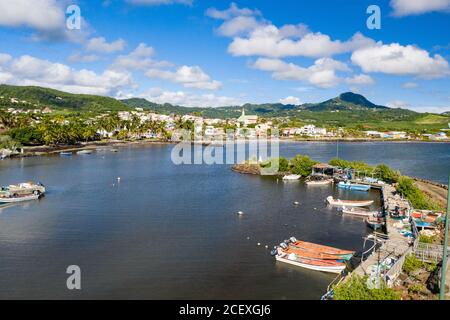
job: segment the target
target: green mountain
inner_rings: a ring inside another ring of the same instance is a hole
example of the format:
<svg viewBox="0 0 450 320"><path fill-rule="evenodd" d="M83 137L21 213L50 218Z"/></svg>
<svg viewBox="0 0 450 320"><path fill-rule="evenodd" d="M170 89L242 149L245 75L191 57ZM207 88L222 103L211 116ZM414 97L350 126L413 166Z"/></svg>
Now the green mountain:
<svg viewBox="0 0 450 320"><path fill-rule="evenodd" d="M97 112L110 111L129 110L130 107L113 98L104 96L80 94L72 94L52 89L33 86L22 86L0 85L0 106L17 107L25 109L41 109L48 107L58 110L66 109L72 111L90 111ZM20 102L12 104L11 98Z"/></svg>
<svg viewBox="0 0 450 320"><path fill-rule="evenodd" d="M325 111L348 110L354 110L383 109L387 109L387 107L374 104L361 95L350 92L346 92L333 99L330 99L321 103L303 105L305 109L313 111Z"/></svg>

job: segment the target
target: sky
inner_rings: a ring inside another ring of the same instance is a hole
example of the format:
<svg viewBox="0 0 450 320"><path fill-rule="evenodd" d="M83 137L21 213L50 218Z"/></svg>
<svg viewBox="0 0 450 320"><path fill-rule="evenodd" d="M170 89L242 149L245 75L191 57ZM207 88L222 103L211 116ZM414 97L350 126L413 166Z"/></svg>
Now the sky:
<svg viewBox="0 0 450 320"><path fill-rule="evenodd" d="M0 83L19 85L38 85L70 92L106 95L118 98L141 97L159 103L212 107L250 103L273 103L298 104L323 101L348 91L362 94L375 103L392 107L401 107L423 112L450 112L450 0L298 0L286 1L264 0L257 1L151 0L0 0ZM372 19L374 11L367 12L370 5L379 6L380 20ZM80 9L79 30L77 26L77 13L71 5L76 5ZM380 22L379 28L368 28L367 19L371 22Z"/></svg>

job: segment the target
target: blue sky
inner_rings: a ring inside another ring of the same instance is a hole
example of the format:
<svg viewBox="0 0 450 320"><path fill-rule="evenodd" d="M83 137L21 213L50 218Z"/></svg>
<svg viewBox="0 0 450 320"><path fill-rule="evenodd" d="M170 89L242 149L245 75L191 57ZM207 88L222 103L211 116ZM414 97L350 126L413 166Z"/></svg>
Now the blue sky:
<svg viewBox="0 0 450 320"><path fill-rule="evenodd" d="M268 1L138 0L71 1L67 0L0 0L0 83L23 85L40 85L73 92L99 94L122 98L129 97L143 97L156 102L166 102L189 106L214 106L234 104L276 102L293 103L316 102L331 98L345 91L354 91L364 95L375 103L424 111L441 112L450 110L450 0L402 0ZM66 7L75 3L81 10L81 30L69 30L66 26ZM381 10L381 29L369 30L366 25L367 6L377 4Z"/></svg>

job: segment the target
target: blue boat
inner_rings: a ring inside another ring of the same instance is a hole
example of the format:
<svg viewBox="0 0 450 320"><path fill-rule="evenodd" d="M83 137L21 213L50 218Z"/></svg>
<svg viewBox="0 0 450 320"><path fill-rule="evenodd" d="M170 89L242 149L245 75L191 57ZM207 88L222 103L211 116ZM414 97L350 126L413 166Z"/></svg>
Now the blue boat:
<svg viewBox="0 0 450 320"><path fill-rule="evenodd" d="M72 152L60 152L60 154L59 152L60 156L72 156L73 155Z"/></svg>
<svg viewBox="0 0 450 320"><path fill-rule="evenodd" d="M338 183L338 187L342 189L354 190L359 191L367 191L371 188L370 187L369 185L355 184L348 182L344 182L342 181Z"/></svg>

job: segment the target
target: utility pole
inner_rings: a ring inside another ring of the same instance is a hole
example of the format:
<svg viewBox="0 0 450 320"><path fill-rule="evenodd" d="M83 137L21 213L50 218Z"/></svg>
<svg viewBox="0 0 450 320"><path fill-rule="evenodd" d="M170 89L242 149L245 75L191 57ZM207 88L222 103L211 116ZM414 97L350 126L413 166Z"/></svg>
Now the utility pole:
<svg viewBox="0 0 450 320"><path fill-rule="evenodd" d="M450 191L448 189L447 210L445 220L445 225L443 251L443 257L441 271L440 296L439 294L440 300L445 300L445 291L447 262L448 246L448 239L449 225L450 203ZM450 189L450 174L449 176L449 185L448 183L449 189Z"/></svg>

